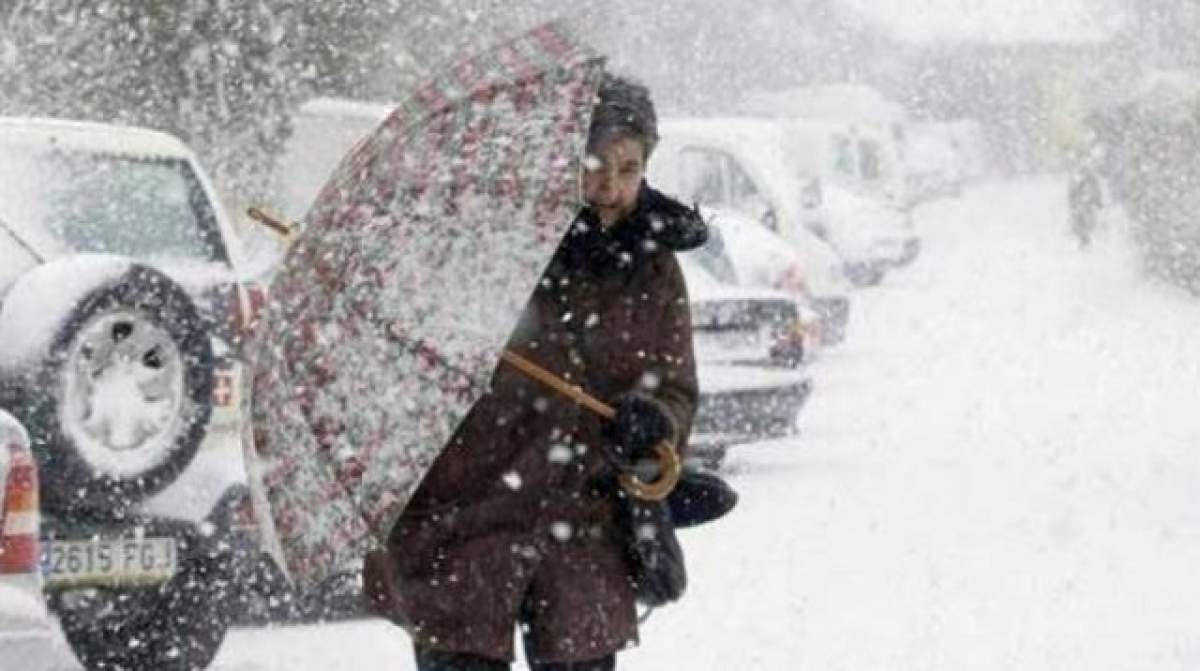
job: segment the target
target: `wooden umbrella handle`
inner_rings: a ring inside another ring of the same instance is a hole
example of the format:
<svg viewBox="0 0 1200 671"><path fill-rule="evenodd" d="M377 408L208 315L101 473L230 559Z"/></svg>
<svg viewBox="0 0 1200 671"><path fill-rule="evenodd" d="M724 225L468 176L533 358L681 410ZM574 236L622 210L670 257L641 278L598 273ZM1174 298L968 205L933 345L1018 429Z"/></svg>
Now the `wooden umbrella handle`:
<svg viewBox="0 0 1200 671"><path fill-rule="evenodd" d="M656 454L658 458L660 473L659 477L652 482L646 483L641 481L635 474L627 472L620 475L618 479L623 489L631 495L639 499L649 501L660 501L665 499L674 489L682 474L682 463L677 452L669 441L664 440L656 446Z"/></svg>
<svg viewBox="0 0 1200 671"><path fill-rule="evenodd" d="M502 360L516 368L523 373L549 387L599 415L607 419L614 419L616 414L615 409L584 391L580 387L570 384L561 378L522 356L506 349L501 356Z"/></svg>
<svg viewBox="0 0 1200 671"><path fill-rule="evenodd" d="M276 217L257 207L249 207L246 212L252 219L269 228L285 238L290 236L293 232L293 228Z"/></svg>
<svg viewBox="0 0 1200 671"><path fill-rule="evenodd" d="M656 445L655 451L659 462L660 476L651 483L644 482L633 473L622 473L619 477L620 484L627 493L642 500L657 501L665 499L677 484L682 472L682 463L673 445L665 440ZM606 419L614 419L617 413L612 407L587 393L578 386L571 384L531 361L509 350L505 350L501 356L502 360L520 371Z"/></svg>

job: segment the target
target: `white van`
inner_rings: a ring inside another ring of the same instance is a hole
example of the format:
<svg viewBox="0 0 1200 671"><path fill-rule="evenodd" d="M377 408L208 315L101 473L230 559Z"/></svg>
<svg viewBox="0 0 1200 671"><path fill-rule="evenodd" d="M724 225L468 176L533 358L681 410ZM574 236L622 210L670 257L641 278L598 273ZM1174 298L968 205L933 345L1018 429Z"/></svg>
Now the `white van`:
<svg viewBox="0 0 1200 671"><path fill-rule="evenodd" d="M349 150L383 121L395 106L381 103L373 103L331 98L315 98L301 105L292 118L293 133L279 162L278 182L281 186L282 215L289 221L300 221L331 174Z"/></svg>
<svg viewBox="0 0 1200 671"><path fill-rule="evenodd" d="M887 266L860 255L857 249L837 249L813 232L828 228L820 182L804 177L803 172L786 157L783 130L776 122L760 119L731 117L703 119L671 119L660 122L661 140L649 165L648 180L654 185L686 202L746 214L790 243L801 256L806 270L806 280L819 294L845 294L854 287L874 284L880 281Z"/></svg>

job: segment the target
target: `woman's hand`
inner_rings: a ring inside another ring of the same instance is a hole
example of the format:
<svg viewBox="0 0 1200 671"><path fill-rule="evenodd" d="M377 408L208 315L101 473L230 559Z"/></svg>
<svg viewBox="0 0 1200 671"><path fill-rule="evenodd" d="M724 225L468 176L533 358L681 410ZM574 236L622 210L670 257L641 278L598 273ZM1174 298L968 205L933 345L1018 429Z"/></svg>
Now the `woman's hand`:
<svg viewBox="0 0 1200 671"><path fill-rule="evenodd" d="M675 423L662 403L642 394L630 393L621 397L616 408L616 414L610 426L610 436L615 444L613 450L618 465L624 468L630 468L640 460L654 458L654 448L660 441L674 437L676 433Z"/></svg>

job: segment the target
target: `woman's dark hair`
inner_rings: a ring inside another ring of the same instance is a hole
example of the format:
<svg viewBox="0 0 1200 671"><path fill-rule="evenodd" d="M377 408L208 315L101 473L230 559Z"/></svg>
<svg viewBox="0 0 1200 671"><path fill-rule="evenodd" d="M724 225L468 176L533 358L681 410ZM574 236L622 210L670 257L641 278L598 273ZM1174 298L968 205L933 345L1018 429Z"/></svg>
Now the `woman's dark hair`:
<svg viewBox="0 0 1200 671"><path fill-rule="evenodd" d="M605 143L619 137L630 137L640 142L644 150L644 159L648 159L659 139L656 113L647 88L641 84L605 72L599 88L588 135L588 151L592 150Z"/></svg>

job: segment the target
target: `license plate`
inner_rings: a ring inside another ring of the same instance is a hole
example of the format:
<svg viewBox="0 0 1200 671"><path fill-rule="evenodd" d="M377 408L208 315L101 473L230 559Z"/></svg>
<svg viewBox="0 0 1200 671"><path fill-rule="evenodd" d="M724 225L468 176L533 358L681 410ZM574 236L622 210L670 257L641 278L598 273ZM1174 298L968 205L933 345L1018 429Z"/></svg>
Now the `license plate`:
<svg viewBox="0 0 1200 671"><path fill-rule="evenodd" d="M42 571L47 586L75 585L150 584L166 581L175 574L177 563L176 539L169 537L147 537L143 538L70 540L43 542Z"/></svg>

